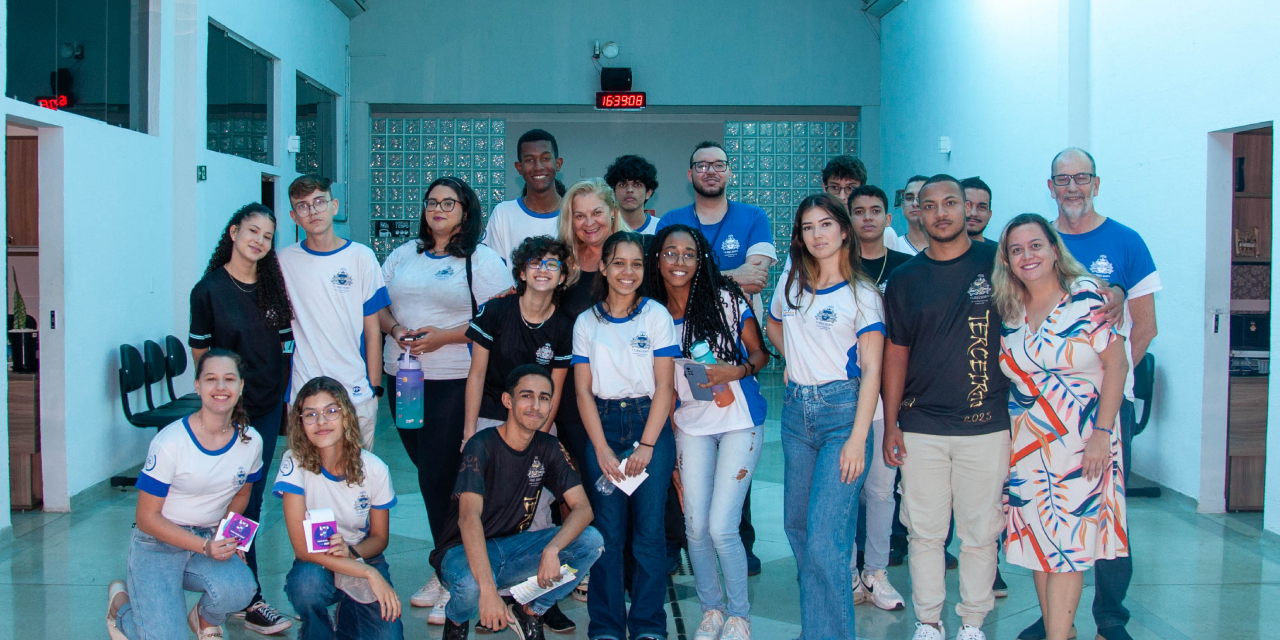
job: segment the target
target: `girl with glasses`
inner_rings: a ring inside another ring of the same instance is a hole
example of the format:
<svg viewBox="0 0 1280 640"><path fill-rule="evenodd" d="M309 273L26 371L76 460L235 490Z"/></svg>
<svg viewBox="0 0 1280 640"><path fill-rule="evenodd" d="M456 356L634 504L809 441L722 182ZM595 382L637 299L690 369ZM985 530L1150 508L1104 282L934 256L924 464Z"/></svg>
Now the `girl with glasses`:
<svg viewBox="0 0 1280 640"><path fill-rule="evenodd" d="M763 426L767 409L755 373L769 362L760 326L740 285L722 275L704 235L685 225L677 224L663 228L654 237L646 259L645 292L672 314L680 354L693 359L692 346L700 342L709 346L718 363L706 366L707 381L702 388L724 385L734 394L730 404L695 398L688 379L679 371L674 377L679 404L672 417L679 463L672 479L682 496L689 557L704 615L693 640L750 640L747 557L739 532L742 509L763 444ZM720 588L723 573L725 589Z"/></svg>
<svg viewBox="0 0 1280 640"><path fill-rule="evenodd" d="M375 640L402 640L401 604L390 582L388 564L383 555L389 540L389 511L397 502L387 465L374 454L362 449L357 416L344 387L334 379L320 376L307 382L297 393L289 416L289 450L283 455L272 493L283 500L284 520L296 559L286 578L285 591L301 620L300 638L307 640L359 637ZM311 552L304 529L309 510L330 509L338 532L327 539L327 551ZM336 604L336 622L330 618L329 607Z"/></svg>

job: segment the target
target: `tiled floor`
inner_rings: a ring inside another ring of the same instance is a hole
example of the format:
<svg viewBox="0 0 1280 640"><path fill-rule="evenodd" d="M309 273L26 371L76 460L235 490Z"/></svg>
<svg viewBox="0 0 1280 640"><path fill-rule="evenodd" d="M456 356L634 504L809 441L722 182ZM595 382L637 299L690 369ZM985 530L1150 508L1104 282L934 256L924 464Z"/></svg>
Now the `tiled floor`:
<svg viewBox="0 0 1280 640"><path fill-rule="evenodd" d="M1262 537L1260 515L1199 516L1190 500L1168 492L1159 500L1135 499L1130 502L1130 528L1136 549L1134 582L1127 602L1134 615L1128 629L1135 638L1280 638L1280 547L1274 536ZM14 513L12 534L0 534L0 638L106 638L103 619L107 582L123 576L129 529L133 522L135 493L100 488L76 497L74 513ZM755 550L764 562L763 574L751 579L753 635L760 640L789 640L798 636L798 601L794 562L781 528L783 462L776 420L767 425L766 445L753 488L754 519L759 537ZM401 502L392 512L392 541L387 554L396 586L404 602L430 575L426 556L432 545L414 470L384 414L376 451L391 466ZM268 600L286 612L292 611L281 589L292 558L277 499L267 497L259 542L262 581ZM1011 592L987 619L986 632L992 639L1011 640L1039 615L1030 572L1005 565L1003 571ZM885 612L864 604L857 608L857 635L869 639L909 639L915 625L911 611ZM677 640L682 629L690 638L701 614L687 566L673 581L674 604L684 621L669 620L670 638ZM426 609L405 609L406 638L439 638L441 628L426 626ZM1089 575L1077 625L1082 639L1093 638L1095 630L1087 606L1093 594ZM948 572L949 601L945 621L953 636L958 623L953 611L957 592L956 572ZM561 607L580 624L576 637L585 638L586 609L583 604L568 599ZM910 584L906 565L889 570L894 584L909 598ZM236 620L228 623L228 638L254 638ZM775 386L769 398L774 407L781 407Z"/></svg>

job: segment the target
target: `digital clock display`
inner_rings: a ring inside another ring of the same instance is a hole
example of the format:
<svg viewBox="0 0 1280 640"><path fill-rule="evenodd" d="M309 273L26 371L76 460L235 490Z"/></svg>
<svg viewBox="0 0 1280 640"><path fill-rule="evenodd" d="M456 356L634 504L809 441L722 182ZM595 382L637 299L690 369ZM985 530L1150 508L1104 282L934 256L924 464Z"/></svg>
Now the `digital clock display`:
<svg viewBox="0 0 1280 640"><path fill-rule="evenodd" d="M647 106L646 92L597 92L595 108L599 110L642 110Z"/></svg>

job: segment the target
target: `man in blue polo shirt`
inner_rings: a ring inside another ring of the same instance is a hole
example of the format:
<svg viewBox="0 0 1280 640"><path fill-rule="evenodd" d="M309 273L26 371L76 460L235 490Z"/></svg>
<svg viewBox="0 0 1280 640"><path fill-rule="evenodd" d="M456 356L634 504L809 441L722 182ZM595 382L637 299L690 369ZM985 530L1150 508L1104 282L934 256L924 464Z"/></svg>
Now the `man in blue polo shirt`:
<svg viewBox="0 0 1280 640"><path fill-rule="evenodd" d="M1054 224L1067 248L1093 275L1112 284L1113 289L1125 296L1125 313L1120 332L1127 337L1130 350L1130 369L1120 415L1123 468L1127 487L1130 467L1132 430L1135 422L1133 398L1133 369L1141 361L1157 332L1154 294L1162 288L1157 270L1149 250L1137 232L1096 212L1094 202L1100 184L1095 161L1086 150L1068 147L1053 158L1048 186L1058 205L1058 216ZM1095 564L1095 597L1092 610L1100 637L1110 640L1130 640L1125 626L1130 616L1123 603L1132 575L1132 545L1130 555L1110 560L1098 560ZM1042 619L1018 634L1019 640L1039 640L1046 637Z"/></svg>

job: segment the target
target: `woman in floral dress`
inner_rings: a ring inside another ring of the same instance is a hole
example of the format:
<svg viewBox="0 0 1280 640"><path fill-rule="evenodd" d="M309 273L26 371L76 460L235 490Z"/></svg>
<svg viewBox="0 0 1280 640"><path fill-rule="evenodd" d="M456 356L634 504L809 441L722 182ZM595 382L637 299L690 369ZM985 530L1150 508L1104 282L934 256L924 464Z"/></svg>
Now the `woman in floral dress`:
<svg viewBox="0 0 1280 640"><path fill-rule="evenodd" d="M1117 420L1127 372L1124 338L1094 314L1104 305L1098 283L1070 254L1050 224L1038 214L1022 214L1009 223L1002 236L993 278L997 303L1003 318L1001 368L1011 381L1012 446L1005 549L1008 561L1032 570L1049 640L1066 640L1071 631L1082 588L1083 574L1097 560L1128 556L1122 462Z"/></svg>

